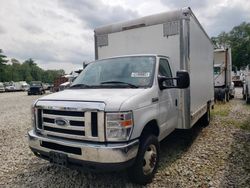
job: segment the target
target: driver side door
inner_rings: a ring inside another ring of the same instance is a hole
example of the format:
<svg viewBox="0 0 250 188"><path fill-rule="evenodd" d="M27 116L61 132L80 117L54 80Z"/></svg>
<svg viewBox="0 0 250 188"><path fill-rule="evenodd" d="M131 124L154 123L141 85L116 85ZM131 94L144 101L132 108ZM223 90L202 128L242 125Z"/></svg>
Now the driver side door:
<svg viewBox="0 0 250 188"><path fill-rule="evenodd" d="M177 104L178 106L177 95L177 89L175 88L169 88L167 89L159 90L159 95L158 93L159 99L159 119L161 132L160 139L164 138L175 129L177 125L178 111ZM169 62L167 58L161 58L160 57L159 62L158 76L163 76L172 78L172 73L171 68L169 64ZM164 84L168 86L174 86L173 80L166 80Z"/></svg>

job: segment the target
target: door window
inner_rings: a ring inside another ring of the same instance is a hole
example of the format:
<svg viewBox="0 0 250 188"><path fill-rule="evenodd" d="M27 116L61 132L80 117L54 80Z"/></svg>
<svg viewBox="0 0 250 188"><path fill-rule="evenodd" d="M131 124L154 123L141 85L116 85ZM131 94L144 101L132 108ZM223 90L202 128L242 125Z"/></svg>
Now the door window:
<svg viewBox="0 0 250 188"><path fill-rule="evenodd" d="M167 59L160 59L159 64L159 71L158 75L160 76L169 77L167 78L172 78L172 73ZM166 81L165 82L166 86L173 86L173 80L168 80Z"/></svg>

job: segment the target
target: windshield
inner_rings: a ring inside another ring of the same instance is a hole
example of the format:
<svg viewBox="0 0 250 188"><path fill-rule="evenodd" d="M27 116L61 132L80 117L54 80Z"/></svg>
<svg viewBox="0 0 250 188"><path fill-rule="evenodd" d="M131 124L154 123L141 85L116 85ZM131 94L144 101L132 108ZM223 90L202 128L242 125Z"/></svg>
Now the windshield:
<svg viewBox="0 0 250 188"><path fill-rule="evenodd" d="M91 87L115 87L113 86L122 87L135 87L133 88L142 87L148 87L152 85L154 68L155 62L155 57L149 56L137 56L135 57L124 57L108 59L97 61L89 64L76 79L73 83L71 87L78 86L78 85Z"/></svg>
<svg viewBox="0 0 250 188"><path fill-rule="evenodd" d="M214 75L216 75L220 74L220 67L214 67Z"/></svg>
<svg viewBox="0 0 250 188"><path fill-rule="evenodd" d="M41 82L32 82L31 81L30 86L41 86L42 85Z"/></svg>

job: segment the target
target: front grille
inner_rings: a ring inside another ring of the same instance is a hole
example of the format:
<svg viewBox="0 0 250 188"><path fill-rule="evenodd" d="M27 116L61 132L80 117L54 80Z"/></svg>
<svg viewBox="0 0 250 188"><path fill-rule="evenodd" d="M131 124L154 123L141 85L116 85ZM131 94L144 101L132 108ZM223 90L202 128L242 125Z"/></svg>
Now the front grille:
<svg viewBox="0 0 250 188"><path fill-rule="evenodd" d="M97 141L104 141L104 112L90 111L72 111L60 110L42 109L38 109L37 112L37 122L36 120L38 130L44 135L53 136L70 139Z"/></svg>
<svg viewBox="0 0 250 188"><path fill-rule="evenodd" d="M30 87L30 91L33 92L39 92L40 90L40 88L38 87Z"/></svg>

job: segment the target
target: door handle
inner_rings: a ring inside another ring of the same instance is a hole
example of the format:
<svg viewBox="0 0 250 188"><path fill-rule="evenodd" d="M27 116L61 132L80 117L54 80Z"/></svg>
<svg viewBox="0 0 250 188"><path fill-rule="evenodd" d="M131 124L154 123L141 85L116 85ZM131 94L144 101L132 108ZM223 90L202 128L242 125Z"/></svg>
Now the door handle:
<svg viewBox="0 0 250 188"><path fill-rule="evenodd" d="M152 103L160 101L159 100L159 98L157 97L153 98L152 99Z"/></svg>

